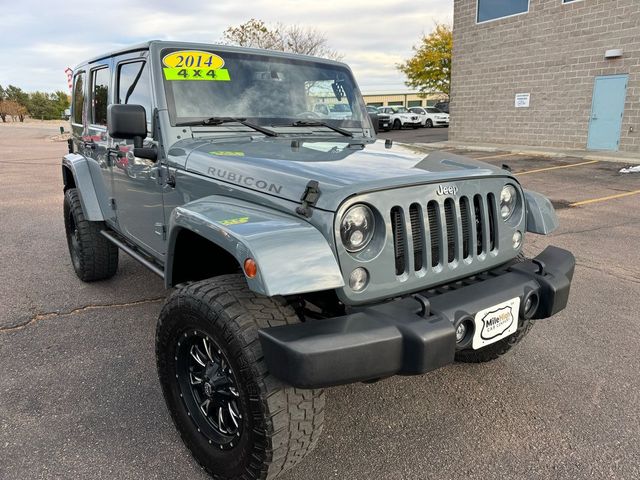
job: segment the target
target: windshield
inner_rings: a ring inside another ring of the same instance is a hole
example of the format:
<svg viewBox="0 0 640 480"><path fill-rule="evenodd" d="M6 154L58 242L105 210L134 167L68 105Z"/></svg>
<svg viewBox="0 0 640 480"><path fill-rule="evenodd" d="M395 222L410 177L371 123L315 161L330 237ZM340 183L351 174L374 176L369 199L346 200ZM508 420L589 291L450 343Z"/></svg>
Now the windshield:
<svg viewBox="0 0 640 480"><path fill-rule="evenodd" d="M396 107L395 110L396 113L411 113L404 107Z"/></svg>
<svg viewBox="0 0 640 480"><path fill-rule="evenodd" d="M368 116L359 91L349 70L341 66L305 60L291 59L235 52L179 51L175 49L167 49L162 52L163 64L163 75L169 108L173 124L219 117L245 118L262 125L284 125L300 120L322 121L343 127L370 128Z"/></svg>
<svg viewBox="0 0 640 480"><path fill-rule="evenodd" d="M430 113L443 113L443 112L436 108L429 108L426 110Z"/></svg>

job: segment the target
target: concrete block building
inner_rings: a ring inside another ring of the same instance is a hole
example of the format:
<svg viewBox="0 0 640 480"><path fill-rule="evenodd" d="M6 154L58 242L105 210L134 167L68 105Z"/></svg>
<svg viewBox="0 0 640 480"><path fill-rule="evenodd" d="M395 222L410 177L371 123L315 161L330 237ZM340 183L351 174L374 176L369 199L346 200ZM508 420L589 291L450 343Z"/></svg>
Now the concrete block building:
<svg viewBox="0 0 640 480"><path fill-rule="evenodd" d="M450 140L612 151L640 152L640 0L454 0L453 51Z"/></svg>
<svg viewBox="0 0 640 480"><path fill-rule="evenodd" d="M394 106L417 107L432 106L440 101L449 100L446 94L430 94L424 95L417 92L406 92L402 93L398 92L363 92L363 97L367 105L378 107L383 106Z"/></svg>

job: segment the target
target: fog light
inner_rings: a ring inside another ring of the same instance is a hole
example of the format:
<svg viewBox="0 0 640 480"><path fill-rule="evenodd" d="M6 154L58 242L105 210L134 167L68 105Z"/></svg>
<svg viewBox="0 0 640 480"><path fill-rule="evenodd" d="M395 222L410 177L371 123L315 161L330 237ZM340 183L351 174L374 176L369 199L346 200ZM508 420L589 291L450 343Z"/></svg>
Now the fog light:
<svg viewBox="0 0 640 480"><path fill-rule="evenodd" d="M465 338L467 333L467 329L466 322L461 322L458 326L456 330L456 342L458 343L462 342Z"/></svg>
<svg viewBox="0 0 640 480"><path fill-rule="evenodd" d="M538 308L539 303L539 299L538 295L534 292L530 293L524 300L522 307L522 316L527 319L532 318L535 314Z"/></svg>
<svg viewBox="0 0 640 480"><path fill-rule="evenodd" d="M522 234L520 231L516 231L513 235L512 239L513 243L513 248L517 250L518 249L519 249L522 243Z"/></svg>
<svg viewBox="0 0 640 480"><path fill-rule="evenodd" d="M524 313L527 314L530 312L533 305L533 301L531 296L527 298L524 305Z"/></svg>
<svg viewBox="0 0 640 480"><path fill-rule="evenodd" d="M369 275L366 269L361 267L358 267L351 272L349 279L349 285L352 290L357 292L363 290L367 286L369 279Z"/></svg>

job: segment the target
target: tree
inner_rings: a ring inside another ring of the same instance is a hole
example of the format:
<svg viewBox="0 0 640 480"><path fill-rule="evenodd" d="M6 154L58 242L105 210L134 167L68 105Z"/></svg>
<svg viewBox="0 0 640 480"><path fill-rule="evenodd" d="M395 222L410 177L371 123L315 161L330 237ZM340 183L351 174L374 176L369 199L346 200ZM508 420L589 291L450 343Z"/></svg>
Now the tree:
<svg viewBox="0 0 640 480"><path fill-rule="evenodd" d="M23 122L28 109L29 101L29 95L20 88L13 85L9 85L4 91L5 100L13 102L10 107L11 113L9 113L14 122L17 116L21 122ZM19 105L22 108L18 108Z"/></svg>
<svg viewBox="0 0 640 480"><path fill-rule="evenodd" d="M4 111L3 102L5 101L6 97L6 92L4 88L0 85L0 118L2 122L6 122L6 115L7 115Z"/></svg>
<svg viewBox="0 0 640 480"><path fill-rule="evenodd" d="M327 38L324 34L316 29L297 25L286 26L280 23L268 24L261 20L252 18L248 21L237 26L230 26L223 33L222 43L247 47L259 48L303 54L338 60L343 56L329 47Z"/></svg>
<svg viewBox="0 0 640 480"><path fill-rule="evenodd" d="M57 114L57 118L60 118L64 113L64 111L70 107L70 96L63 91L55 91L51 96L51 100L53 103L55 110Z"/></svg>
<svg viewBox="0 0 640 480"><path fill-rule="evenodd" d="M420 45L412 47L415 53L413 57L396 66L407 78L406 85L417 89L423 94L440 92L450 95L452 48L453 40L451 27L443 24L437 24L434 30L428 35L423 36Z"/></svg>
<svg viewBox="0 0 640 480"><path fill-rule="evenodd" d="M42 92L34 92L29 95L29 105L28 107L29 113L33 118L46 119L52 119L59 118L59 114L56 110L56 107L49 94Z"/></svg>
<svg viewBox="0 0 640 480"><path fill-rule="evenodd" d="M6 117L10 116L14 122L15 122L18 117L22 122L26 113L26 108L18 103L12 100L0 100L0 117L4 123L6 121Z"/></svg>
<svg viewBox="0 0 640 480"><path fill-rule="evenodd" d="M15 101L17 103L28 109L29 94L25 92L20 88L12 85L9 85L5 90L5 95L7 100Z"/></svg>

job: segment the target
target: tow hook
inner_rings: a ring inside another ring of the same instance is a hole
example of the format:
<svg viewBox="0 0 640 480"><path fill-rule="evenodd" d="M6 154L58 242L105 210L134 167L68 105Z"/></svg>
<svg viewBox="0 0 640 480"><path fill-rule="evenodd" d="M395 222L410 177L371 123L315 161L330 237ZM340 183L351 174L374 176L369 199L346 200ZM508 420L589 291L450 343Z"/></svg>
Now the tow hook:
<svg viewBox="0 0 640 480"><path fill-rule="evenodd" d="M536 258L534 258L530 260L538 267L538 271L536 272L538 275L542 275L545 273L546 267L545 263L543 261Z"/></svg>
<svg viewBox="0 0 640 480"><path fill-rule="evenodd" d="M419 315L425 318L429 317L431 314L431 307L429 299L420 294L415 294L413 297L419 304L420 302L421 310L419 313Z"/></svg>

